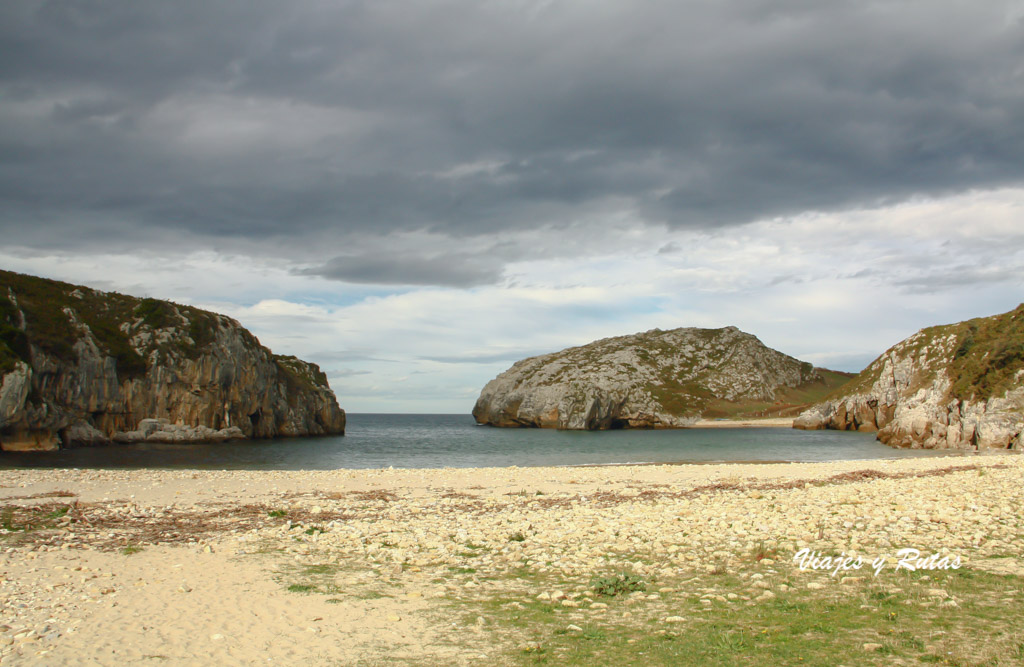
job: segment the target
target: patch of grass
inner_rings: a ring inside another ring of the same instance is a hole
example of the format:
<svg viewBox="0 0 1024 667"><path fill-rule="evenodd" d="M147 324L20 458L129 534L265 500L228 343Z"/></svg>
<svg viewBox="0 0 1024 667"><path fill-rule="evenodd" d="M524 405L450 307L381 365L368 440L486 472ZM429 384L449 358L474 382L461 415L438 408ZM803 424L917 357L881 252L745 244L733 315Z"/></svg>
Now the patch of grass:
<svg viewBox="0 0 1024 667"><path fill-rule="evenodd" d="M795 387L780 387L775 391L776 397L774 401L757 401L753 400L727 401L719 399L713 399L708 402L703 414L704 418L730 418L787 417L794 416L811 406L822 401L831 394L843 388L856 375L822 368L814 368L821 380L813 380Z"/></svg>
<svg viewBox="0 0 1024 667"><path fill-rule="evenodd" d="M287 516L287 511L283 510L271 510L267 512L269 517L274 518L281 518Z"/></svg>
<svg viewBox="0 0 1024 667"><path fill-rule="evenodd" d="M57 519L62 517L66 515L70 510L70 506L64 506L56 509L46 514L45 517L47 519Z"/></svg>
<svg viewBox="0 0 1024 667"><path fill-rule="evenodd" d="M323 564L306 565L302 570L303 574L308 575L333 575L337 572L338 568L336 565L327 563Z"/></svg>
<svg viewBox="0 0 1024 667"><path fill-rule="evenodd" d="M8 532L12 532L24 529L23 524L19 524L15 522L14 513L14 508L8 506L0 510L0 529Z"/></svg>
<svg viewBox="0 0 1024 667"><path fill-rule="evenodd" d="M478 571L476 568L466 567L449 566L448 570L456 574L474 574Z"/></svg>
<svg viewBox="0 0 1024 667"><path fill-rule="evenodd" d="M833 585L821 590L806 590L806 573L778 574L773 583L791 585L790 591L777 590L776 599L703 605L692 593L712 587L719 593L750 594L750 580L731 573L712 579L690 573L668 583L681 592L677 599L671 593L656 601L609 601L609 612L581 620L575 611L520 595L453 600L469 624L478 613L486 616L493 639L504 639L504 652L493 660L518 665L709 665L713 666L808 665L823 667L837 665L938 664L985 667L1019 666L1024 655L1024 634L1004 621L1024 613L1024 578L967 570L920 573L890 573L851 585ZM947 608L926 593L928 588L944 588L959 606ZM553 583L528 580L526 590L549 589ZM668 615L682 616L683 623L664 623ZM866 653L864 643L878 644L880 649ZM581 627L583 631L567 630L571 622ZM524 583L510 576L520 591Z"/></svg>
<svg viewBox="0 0 1024 667"><path fill-rule="evenodd" d="M70 509L68 505L58 506L49 505L43 506L30 506L6 505L0 509L0 529L8 533L25 533L53 527L54 521L66 515Z"/></svg>
<svg viewBox="0 0 1024 667"><path fill-rule="evenodd" d="M336 584L336 576L342 567L334 563L320 563L297 566L289 565L281 572L280 578L289 592L313 594L320 594L336 596L343 593L351 593L351 591L344 591Z"/></svg>
<svg viewBox="0 0 1024 667"><path fill-rule="evenodd" d="M138 545L129 545L120 549L119 552L124 555L130 555L141 552L143 549L143 547Z"/></svg>
<svg viewBox="0 0 1024 667"><path fill-rule="evenodd" d="M508 541L513 542L522 542L526 540L526 536L522 532L518 531L509 536Z"/></svg>
<svg viewBox="0 0 1024 667"><path fill-rule="evenodd" d="M1024 368L1024 303L1012 312L991 317L979 318L955 325L958 345L949 368L951 383L950 397L961 399L984 399L1001 395L1013 385L1013 380L1017 372Z"/></svg>

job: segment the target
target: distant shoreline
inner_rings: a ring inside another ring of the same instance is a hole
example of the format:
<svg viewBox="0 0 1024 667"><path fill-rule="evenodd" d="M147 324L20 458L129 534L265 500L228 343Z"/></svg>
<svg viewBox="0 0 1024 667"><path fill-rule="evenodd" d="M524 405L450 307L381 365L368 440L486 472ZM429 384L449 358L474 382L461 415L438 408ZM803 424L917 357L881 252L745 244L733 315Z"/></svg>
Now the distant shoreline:
<svg viewBox="0 0 1024 667"><path fill-rule="evenodd" d="M792 428L793 418L753 418L749 419L722 419L718 420L702 419L689 428L759 428L763 427L778 428Z"/></svg>

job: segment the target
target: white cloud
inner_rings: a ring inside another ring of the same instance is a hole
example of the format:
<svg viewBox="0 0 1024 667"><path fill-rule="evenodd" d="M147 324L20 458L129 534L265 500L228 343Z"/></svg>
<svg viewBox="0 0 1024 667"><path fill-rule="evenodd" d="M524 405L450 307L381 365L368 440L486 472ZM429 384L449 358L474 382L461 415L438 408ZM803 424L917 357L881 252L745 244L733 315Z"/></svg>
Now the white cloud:
<svg viewBox="0 0 1024 667"><path fill-rule="evenodd" d="M468 412L482 384L523 356L656 327L736 325L786 353L823 365L855 371L889 346L921 327L1009 310L1021 300L1024 232L1013 216L1024 208L1024 190L1007 189L880 208L764 221L717 233L676 231L627 224L620 220L582 230L574 226L447 243L458 251L502 243L510 259L505 283L465 289L430 287L395 290L353 285L298 274L291 262L237 257L207 251L176 257L147 253L102 256L41 254L13 249L0 250L0 263L10 269L139 295L172 299L213 309L237 318L277 353L294 354L320 364L328 373L344 407L352 411L411 411ZM403 240L441 250L445 237L418 233ZM576 235L560 244L560 233Z"/></svg>

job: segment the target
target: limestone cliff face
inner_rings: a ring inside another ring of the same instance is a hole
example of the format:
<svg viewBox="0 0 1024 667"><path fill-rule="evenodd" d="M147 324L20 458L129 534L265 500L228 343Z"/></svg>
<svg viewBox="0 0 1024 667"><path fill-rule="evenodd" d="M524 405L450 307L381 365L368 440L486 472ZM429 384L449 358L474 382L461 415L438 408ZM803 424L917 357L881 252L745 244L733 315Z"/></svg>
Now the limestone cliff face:
<svg viewBox="0 0 1024 667"><path fill-rule="evenodd" d="M50 449L66 446L142 441L212 441L241 438L335 434L344 433L345 416L319 367L294 358L274 355L236 321L221 315L171 303L102 292L63 283L0 271L0 448L5 450Z"/></svg>
<svg viewBox="0 0 1024 667"><path fill-rule="evenodd" d="M583 430L619 428L667 428L691 426L710 408L741 402L773 402L782 390L823 381L814 367L764 346L757 338L732 327L720 329L685 328L668 331L654 330L639 334L606 339L583 346L519 361L484 387L472 413L478 423L507 427L523 426Z"/></svg>
<svg viewBox="0 0 1024 667"><path fill-rule="evenodd" d="M879 441L894 447L969 449L983 448L1020 449L1024 446L1024 309L1023 305L1006 314L922 330L887 350L835 396L803 413L794 423L795 428L877 431Z"/></svg>

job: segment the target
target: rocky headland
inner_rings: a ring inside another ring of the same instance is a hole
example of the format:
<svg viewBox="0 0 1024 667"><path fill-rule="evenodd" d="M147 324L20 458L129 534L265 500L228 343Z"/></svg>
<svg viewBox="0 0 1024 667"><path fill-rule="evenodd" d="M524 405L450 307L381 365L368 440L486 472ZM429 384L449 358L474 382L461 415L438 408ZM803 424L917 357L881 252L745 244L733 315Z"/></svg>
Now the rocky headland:
<svg viewBox="0 0 1024 667"><path fill-rule="evenodd" d="M144 441L185 442L345 433L345 416L319 367L293 357L274 355L238 322L225 316L156 299L142 299L0 270L0 450L44 450L62 447Z"/></svg>
<svg viewBox="0 0 1024 667"><path fill-rule="evenodd" d="M795 428L877 431L879 441L894 447L969 449L1024 449L1024 304L1006 314L924 329L887 350L855 378L827 400L802 413L794 422Z"/></svg>
<svg viewBox="0 0 1024 667"><path fill-rule="evenodd" d="M658 330L600 340L589 344L519 361L484 387L472 412L478 423L502 427L537 427L576 430L597 430L621 428L675 428L693 426L699 419L771 413L776 416L797 405L814 403L850 376L816 368L764 345L754 336L733 327L718 329L683 328L666 331Z"/></svg>

